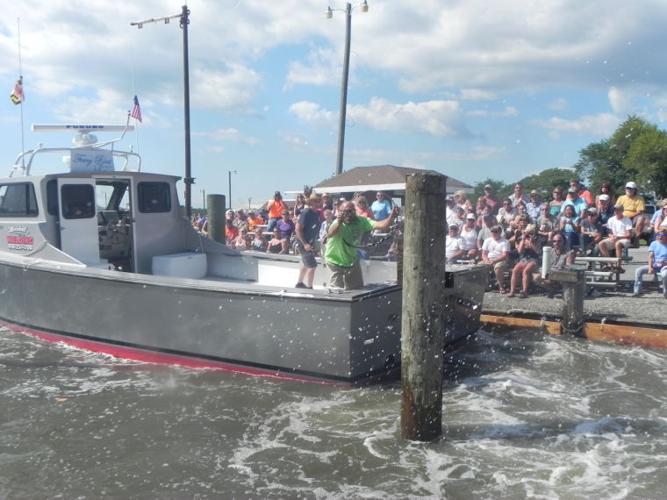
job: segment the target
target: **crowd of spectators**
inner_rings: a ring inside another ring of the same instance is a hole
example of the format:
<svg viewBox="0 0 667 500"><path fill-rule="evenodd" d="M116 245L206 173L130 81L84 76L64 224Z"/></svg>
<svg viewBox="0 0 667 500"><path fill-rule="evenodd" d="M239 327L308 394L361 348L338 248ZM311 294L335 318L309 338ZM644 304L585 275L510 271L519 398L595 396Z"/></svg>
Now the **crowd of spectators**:
<svg viewBox="0 0 667 500"><path fill-rule="evenodd" d="M319 195L306 188L304 193L298 193L294 200L286 201L278 190L273 197L256 210L227 210L225 216L225 243L230 247L242 251L250 250L278 254L300 254L298 233L299 219L309 206L318 216L317 236L314 246L315 255L322 255L328 229L337 216L339 208L348 199L342 198L335 201L326 193ZM393 208L393 202L384 192L376 192L374 200L370 205L365 195L357 193L352 198L356 214L367 218L372 221L380 221L388 218ZM205 213L194 214L192 222L194 228L203 235L208 235L208 221Z"/></svg>
<svg viewBox="0 0 667 500"><path fill-rule="evenodd" d="M627 181L623 194L616 198L609 183L603 183L595 196L576 179L572 179L565 193L557 186L548 198L535 189L525 194L522 183L517 183L508 198L498 199L491 185L484 186L484 194L474 201L461 191L448 198L446 218L449 230L446 245L446 257L448 261L481 261L493 267L499 292L512 296L518 291L523 296L527 296L530 285L541 262L541 253L544 246L552 247L556 257L553 265L561 267L574 260L575 255L600 256L622 256L627 248L643 239L648 243L667 228L667 198L658 203L659 209L652 215L646 213L646 201L637 191L637 184ZM505 282L506 272L510 277L509 288Z"/></svg>

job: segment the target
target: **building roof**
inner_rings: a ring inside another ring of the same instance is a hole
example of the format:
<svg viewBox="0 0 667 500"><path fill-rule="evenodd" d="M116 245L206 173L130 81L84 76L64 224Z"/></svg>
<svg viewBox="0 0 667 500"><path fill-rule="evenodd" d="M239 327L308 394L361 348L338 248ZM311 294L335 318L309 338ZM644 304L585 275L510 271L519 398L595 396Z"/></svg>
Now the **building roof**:
<svg viewBox="0 0 667 500"><path fill-rule="evenodd" d="M429 173L443 175L439 172L429 170L389 165L355 167L321 182L313 188L317 193L343 193L363 191L404 191L406 176L416 173ZM448 176L447 181L447 194L460 190L471 193L474 187Z"/></svg>

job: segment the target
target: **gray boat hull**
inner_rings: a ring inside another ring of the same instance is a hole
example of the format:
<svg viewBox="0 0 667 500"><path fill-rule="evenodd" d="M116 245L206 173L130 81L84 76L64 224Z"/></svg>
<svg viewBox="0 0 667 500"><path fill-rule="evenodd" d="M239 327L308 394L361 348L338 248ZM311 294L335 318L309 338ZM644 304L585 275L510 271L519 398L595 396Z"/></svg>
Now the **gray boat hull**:
<svg viewBox="0 0 667 500"><path fill-rule="evenodd" d="M33 330L139 349L229 363L266 371L345 382L355 382L392 371L400 361L401 291L397 285L370 286L361 291L332 294L325 290L301 291L254 285L250 283L233 283L163 277L39 264L29 266L0 262L0 318L17 329ZM482 288L464 271L449 273L450 289L445 310L448 320L447 343L451 343L478 330Z"/></svg>

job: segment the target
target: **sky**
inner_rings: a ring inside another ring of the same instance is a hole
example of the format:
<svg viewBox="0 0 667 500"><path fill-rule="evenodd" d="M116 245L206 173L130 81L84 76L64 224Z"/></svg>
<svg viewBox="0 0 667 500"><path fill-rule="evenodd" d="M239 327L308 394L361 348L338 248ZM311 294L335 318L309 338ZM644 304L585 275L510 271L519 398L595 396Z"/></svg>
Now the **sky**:
<svg viewBox="0 0 667 500"><path fill-rule="evenodd" d="M385 164L432 169L472 184L488 177L511 182L547 168L568 168L577 161L580 148L609 136L628 115L636 114L664 128L667 115L667 66L663 55L667 39L667 0L496 0L422 0L418 1L368 0L368 13L353 3L344 168ZM190 0L189 36L193 187L193 207L201 206L203 193L228 194L228 173L232 171L232 206L259 205L276 190L295 191L328 178L335 172L345 28L345 2L320 0ZM182 2L167 0L24 0L6 5L0 23L0 76L7 90L0 119L0 147L7 171L21 149L20 109L8 99L19 71L17 22L20 18L22 69L26 99L23 107L26 148L69 144L71 138L63 133L32 133L32 123L89 123L124 124L135 93L140 101L144 119L121 145L135 148L143 158L143 170L183 176L184 164L182 32L177 22L146 24L141 30L130 26L130 22L180 13ZM335 10L331 20L324 15L329 4Z"/></svg>

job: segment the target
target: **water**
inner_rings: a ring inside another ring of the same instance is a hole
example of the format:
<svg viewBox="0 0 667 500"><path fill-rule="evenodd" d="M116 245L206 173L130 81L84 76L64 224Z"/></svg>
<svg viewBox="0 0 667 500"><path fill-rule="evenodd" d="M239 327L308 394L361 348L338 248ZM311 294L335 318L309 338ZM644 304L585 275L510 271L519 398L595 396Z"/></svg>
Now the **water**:
<svg viewBox="0 0 667 500"><path fill-rule="evenodd" d="M346 498L664 498L667 481L667 352L550 337L525 330L501 335L479 334L477 343L450 355L444 392L445 438L433 444L406 443L399 439L400 386L346 388L274 381L215 372L136 364L56 345L0 330L0 498Z"/></svg>

